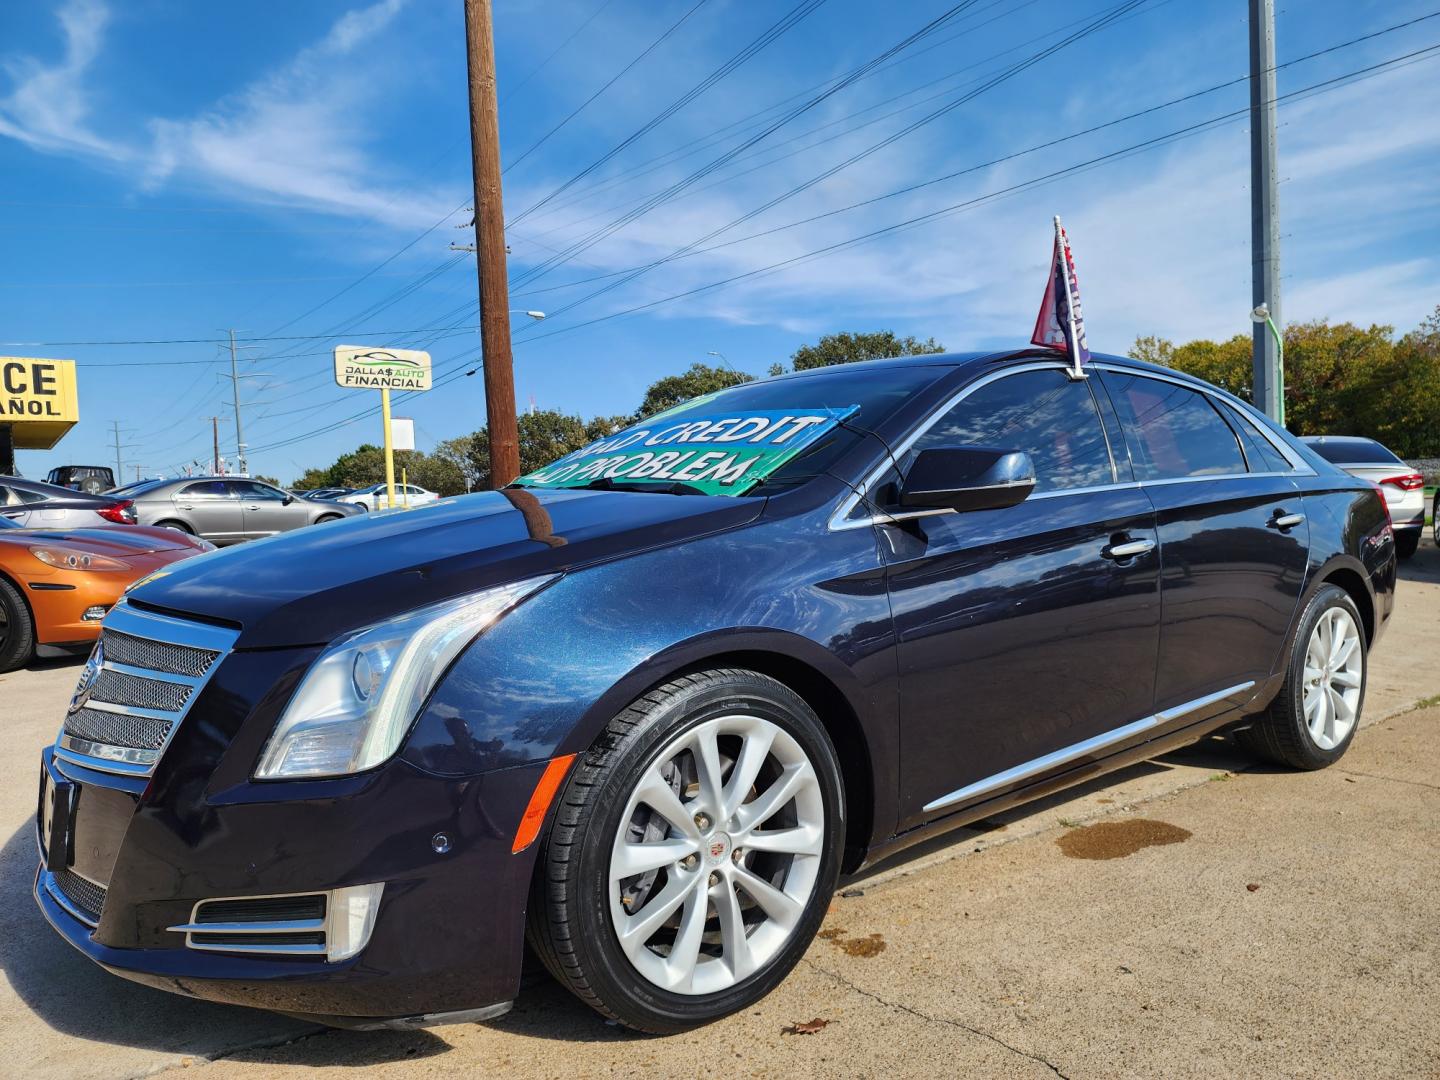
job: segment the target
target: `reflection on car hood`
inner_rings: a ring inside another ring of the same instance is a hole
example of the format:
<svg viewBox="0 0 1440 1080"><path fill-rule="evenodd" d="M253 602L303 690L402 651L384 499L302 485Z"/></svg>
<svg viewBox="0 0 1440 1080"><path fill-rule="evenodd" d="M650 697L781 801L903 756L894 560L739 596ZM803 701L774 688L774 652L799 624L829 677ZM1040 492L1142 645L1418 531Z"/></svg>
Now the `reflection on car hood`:
<svg viewBox="0 0 1440 1080"><path fill-rule="evenodd" d="M318 644L400 612L509 581L622 556L744 524L759 515L765 500L600 491L536 491L513 489L443 500L420 508L366 514L214 552L200 561L179 564L130 593L133 602L240 626L239 648Z"/></svg>
<svg viewBox="0 0 1440 1080"><path fill-rule="evenodd" d="M48 529L17 529L0 531L0 542L23 544L27 547L53 544L79 548L88 552L120 559L157 551L184 549L198 550L190 540L172 530L128 525L117 525L106 527L58 530Z"/></svg>

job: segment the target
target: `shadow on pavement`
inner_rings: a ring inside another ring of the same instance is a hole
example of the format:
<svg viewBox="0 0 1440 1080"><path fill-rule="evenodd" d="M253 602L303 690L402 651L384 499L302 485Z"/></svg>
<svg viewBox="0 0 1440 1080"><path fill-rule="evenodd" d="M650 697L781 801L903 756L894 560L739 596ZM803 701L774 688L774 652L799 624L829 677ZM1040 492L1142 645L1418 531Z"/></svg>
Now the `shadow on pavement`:
<svg viewBox="0 0 1440 1080"><path fill-rule="evenodd" d="M0 970L23 1005L53 1030L80 1039L166 1053L212 1057L243 1048L249 1059L266 1060L267 1053L280 1052L280 1044L320 1029L300 1021L264 1011L200 1001L142 986L106 972L71 947L46 923L31 894L38 857L31 823L27 821L0 850ZM347 1039L347 1060L357 1065L436 1055L449 1049L446 1043L429 1032L376 1032L364 1036L363 1053Z"/></svg>
<svg viewBox="0 0 1440 1080"><path fill-rule="evenodd" d="M1440 582L1440 550L1428 535L1421 542L1415 554L1408 559L1398 561L1398 576L1401 581L1411 581L1435 584Z"/></svg>

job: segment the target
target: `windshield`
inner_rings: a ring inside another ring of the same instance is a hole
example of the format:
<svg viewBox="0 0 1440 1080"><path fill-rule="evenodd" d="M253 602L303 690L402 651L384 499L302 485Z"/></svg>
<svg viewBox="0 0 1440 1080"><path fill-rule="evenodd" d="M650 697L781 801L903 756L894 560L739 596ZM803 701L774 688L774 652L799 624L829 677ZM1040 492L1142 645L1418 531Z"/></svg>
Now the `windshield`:
<svg viewBox="0 0 1440 1080"><path fill-rule="evenodd" d="M519 478L517 486L556 488L607 488L732 496L771 494L819 475L898 410L910 397L946 373L946 366L916 366L860 370L836 368L810 375L749 383L700 397L629 426Z"/></svg>

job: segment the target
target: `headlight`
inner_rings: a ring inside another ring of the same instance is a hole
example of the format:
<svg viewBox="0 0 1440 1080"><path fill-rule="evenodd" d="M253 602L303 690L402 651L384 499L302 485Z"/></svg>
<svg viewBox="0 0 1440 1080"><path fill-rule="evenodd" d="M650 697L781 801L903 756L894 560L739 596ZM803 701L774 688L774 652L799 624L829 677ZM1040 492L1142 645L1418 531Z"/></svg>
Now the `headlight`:
<svg viewBox="0 0 1440 1080"><path fill-rule="evenodd" d="M56 569L86 571L130 571L130 567L120 561L79 549L65 546L54 545L50 546L30 548L31 554L38 560Z"/></svg>
<svg viewBox="0 0 1440 1080"><path fill-rule="evenodd" d="M269 738L255 773L257 780L351 775L382 763L396 752L429 694L455 657L482 631L529 594L554 578L544 575L420 609L357 632L332 644L312 665Z"/></svg>

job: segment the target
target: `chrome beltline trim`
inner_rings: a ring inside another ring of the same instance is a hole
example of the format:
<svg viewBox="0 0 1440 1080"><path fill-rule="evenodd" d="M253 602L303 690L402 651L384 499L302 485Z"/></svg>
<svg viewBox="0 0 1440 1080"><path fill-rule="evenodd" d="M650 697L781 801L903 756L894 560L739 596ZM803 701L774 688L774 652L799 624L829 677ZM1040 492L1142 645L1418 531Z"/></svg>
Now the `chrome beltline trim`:
<svg viewBox="0 0 1440 1080"><path fill-rule="evenodd" d="M922 809L927 813L1031 777L1085 756L1243 692L1255 686L1255 681L1251 680L1168 709L1045 755L965 786L928 803Z"/></svg>

